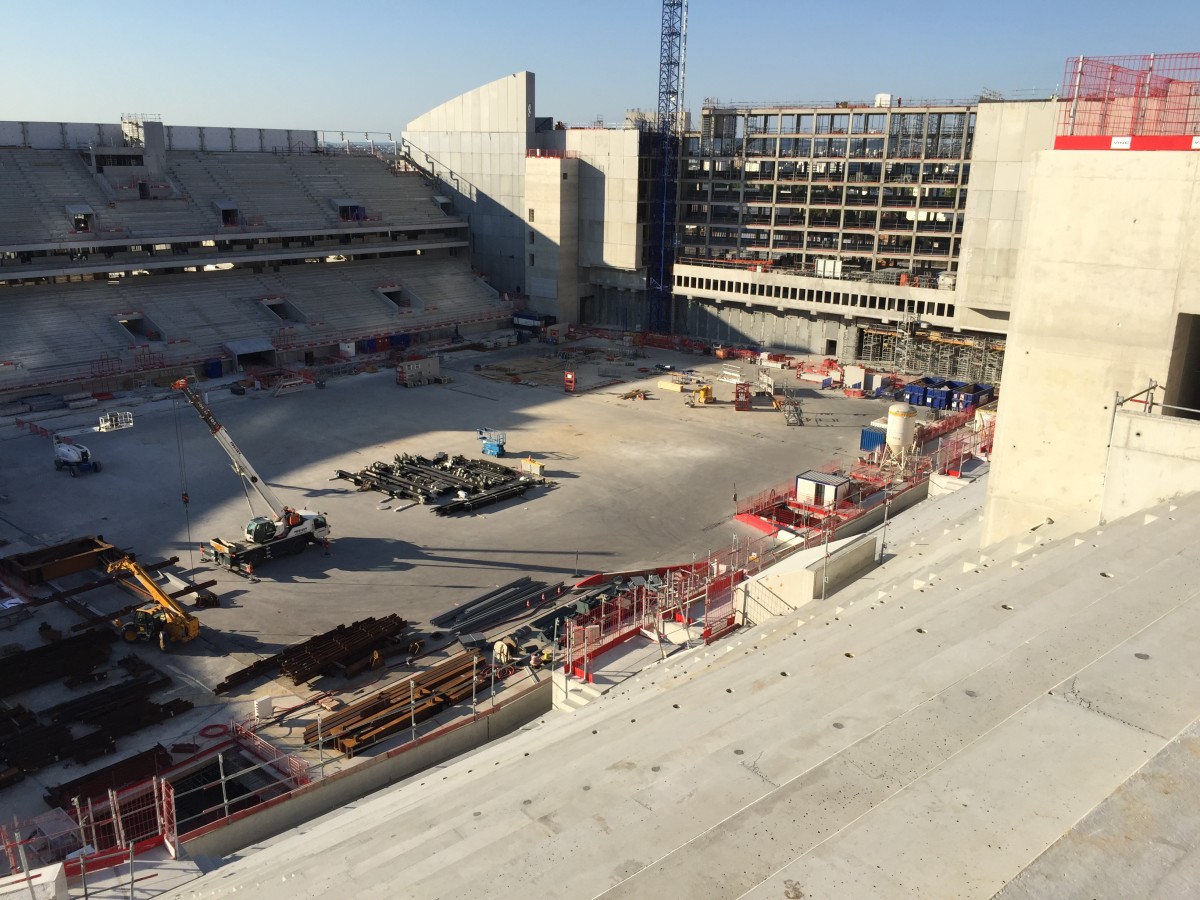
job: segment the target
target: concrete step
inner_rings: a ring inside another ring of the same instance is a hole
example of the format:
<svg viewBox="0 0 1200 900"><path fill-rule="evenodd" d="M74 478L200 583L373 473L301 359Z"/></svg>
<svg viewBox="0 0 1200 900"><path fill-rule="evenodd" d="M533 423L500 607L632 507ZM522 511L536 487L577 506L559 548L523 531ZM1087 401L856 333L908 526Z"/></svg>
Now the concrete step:
<svg viewBox="0 0 1200 900"><path fill-rule="evenodd" d="M556 670L553 674L552 699L553 709L561 711L573 711L582 708L603 695L604 691L591 684L582 681L575 677L568 678L563 672Z"/></svg>

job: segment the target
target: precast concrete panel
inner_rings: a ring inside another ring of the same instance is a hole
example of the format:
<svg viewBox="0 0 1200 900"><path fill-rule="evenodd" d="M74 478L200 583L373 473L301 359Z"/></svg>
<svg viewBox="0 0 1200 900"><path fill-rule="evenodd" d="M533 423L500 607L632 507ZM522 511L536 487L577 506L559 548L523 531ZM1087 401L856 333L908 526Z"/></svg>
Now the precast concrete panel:
<svg viewBox="0 0 1200 900"><path fill-rule="evenodd" d="M167 126L167 137L168 147L173 150L180 150L185 151L202 149L200 128L193 126Z"/></svg>
<svg viewBox="0 0 1200 900"><path fill-rule="evenodd" d="M1017 190L996 190L991 193L989 209L993 222L1004 221L1011 223L1015 220L1019 201L1019 196ZM989 236L1001 236L998 231Z"/></svg>
<svg viewBox="0 0 1200 900"><path fill-rule="evenodd" d="M1023 164L1019 159L1011 161L1000 161L995 164L993 187L994 191L1009 191L1014 192L1019 189L1021 183Z"/></svg>
<svg viewBox="0 0 1200 900"><path fill-rule="evenodd" d="M241 151L260 152L264 149L262 145L258 129L248 128L230 128L231 149Z"/></svg>
<svg viewBox="0 0 1200 900"><path fill-rule="evenodd" d="M13 121L4 121L0 123L0 146L9 147L19 147L24 145L24 134L21 122Z"/></svg>
<svg viewBox="0 0 1200 900"><path fill-rule="evenodd" d="M283 129L261 129L259 132L259 141L263 151L270 152L278 150L280 151L292 149L288 131Z"/></svg>
<svg viewBox="0 0 1200 900"><path fill-rule="evenodd" d="M29 147L37 149L64 149L62 126L59 122L29 122L26 126L26 134Z"/></svg>
<svg viewBox="0 0 1200 900"><path fill-rule="evenodd" d="M90 146L101 142L101 125L88 123L65 123L67 147L73 148Z"/></svg>

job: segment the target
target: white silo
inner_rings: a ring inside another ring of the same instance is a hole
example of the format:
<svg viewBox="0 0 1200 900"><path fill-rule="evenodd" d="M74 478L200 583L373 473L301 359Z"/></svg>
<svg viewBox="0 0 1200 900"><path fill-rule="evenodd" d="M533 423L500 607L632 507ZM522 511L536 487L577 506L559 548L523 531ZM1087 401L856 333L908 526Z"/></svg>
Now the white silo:
<svg viewBox="0 0 1200 900"><path fill-rule="evenodd" d="M895 458L906 456L912 446L916 436L917 412L916 408L910 404L902 402L898 402L889 405L886 430L886 443L889 455Z"/></svg>

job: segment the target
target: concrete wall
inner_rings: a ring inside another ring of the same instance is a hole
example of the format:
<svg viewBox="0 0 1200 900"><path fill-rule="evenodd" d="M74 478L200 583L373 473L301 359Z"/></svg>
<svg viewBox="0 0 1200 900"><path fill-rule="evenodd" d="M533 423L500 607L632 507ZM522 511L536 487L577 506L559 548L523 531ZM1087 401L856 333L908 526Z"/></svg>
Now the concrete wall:
<svg viewBox="0 0 1200 900"><path fill-rule="evenodd" d="M565 133L565 146L568 151L577 154L581 160L579 207L579 257L581 266L637 270L641 267L642 237L637 218L640 132L635 129L568 129Z"/></svg>
<svg viewBox="0 0 1200 900"><path fill-rule="evenodd" d="M981 102L978 108L956 289L958 300L965 308L1007 310L1012 308L1014 287L1032 176L1034 153L1052 148L1056 125L1057 101L1045 100L1025 103Z"/></svg>
<svg viewBox="0 0 1200 900"><path fill-rule="evenodd" d="M165 125L166 148L176 150L240 151L265 152L282 149L298 149L301 144L310 149L317 147L317 131L301 130L185 126ZM123 136L121 123L60 123L5 121L0 123L0 146L28 146L35 149L74 149L90 145L122 146Z"/></svg>
<svg viewBox="0 0 1200 900"><path fill-rule="evenodd" d="M1102 521L1110 521L1172 498L1200 490L1200 421L1121 411L1114 422L1112 445L1110 449L1101 512Z"/></svg>
<svg viewBox="0 0 1200 900"><path fill-rule="evenodd" d="M826 596L860 577L878 564L878 537L871 533L848 539L832 550L826 561L823 547L801 552L742 584L736 589L735 604L745 620L758 623L771 616L785 615L821 597L823 589Z"/></svg>
<svg viewBox="0 0 1200 900"><path fill-rule="evenodd" d="M1083 529L1101 522L1104 509L1105 475L1114 393L1129 395L1145 387L1150 379L1167 382L1179 313L1200 314L1200 152L1047 151L1037 154L1015 288L1014 305L982 536L984 546L1023 532L1049 517L1067 528ZM1141 452L1122 461L1122 477L1135 482L1126 488L1129 499L1159 493L1159 467ZM1186 458L1191 451L1165 443L1153 452ZM1132 500L1113 500L1110 508L1126 508Z"/></svg>
<svg viewBox="0 0 1200 900"><path fill-rule="evenodd" d="M441 736L370 759L233 818L228 824L187 839L182 847L188 856L223 857L257 842L268 839L346 804L512 732L550 710L552 701L550 672L543 672L536 687L500 706L488 714L481 708L479 718L467 722Z"/></svg>
<svg viewBox="0 0 1200 900"><path fill-rule="evenodd" d="M716 300L733 305L750 305L793 312L835 314L846 317L893 324L903 320L910 304L923 321L937 327L947 328L962 324L956 305L957 291L812 277L765 270L737 269L682 263L674 267L675 295L689 299Z"/></svg>
<svg viewBox="0 0 1200 900"><path fill-rule="evenodd" d="M532 311L556 316L560 322L579 322L579 293L578 246L580 161L573 158L539 156L526 158L525 187L527 241L524 245L527 292L530 296L529 307ZM528 218L532 211L533 221Z"/></svg>
<svg viewBox="0 0 1200 900"><path fill-rule="evenodd" d="M518 72L456 97L407 124L402 140L418 163L442 180L437 191L453 198L459 214L470 220L472 241L472 264L500 291L524 292L526 219L524 174L526 152L532 144L535 113L535 78L532 72Z"/></svg>
<svg viewBox="0 0 1200 900"><path fill-rule="evenodd" d="M774 349L825 355L828 341L834 341L835 354L846 360L854 358L858 341L858 329L854 321L832 316L810 316L736 304L719 305L698 300L684 302L678 313L679 328L688 335L715 343L730 345L755 344Z"/></svg>
<svg viewBox="0 0 1200 900"><path fill-rule="evenodd" d="M31 868L28 880L23 872L15 875L0 877L0 898L7 900L63 900L70 896L64 864L59 863L44 867Z"/></svg>

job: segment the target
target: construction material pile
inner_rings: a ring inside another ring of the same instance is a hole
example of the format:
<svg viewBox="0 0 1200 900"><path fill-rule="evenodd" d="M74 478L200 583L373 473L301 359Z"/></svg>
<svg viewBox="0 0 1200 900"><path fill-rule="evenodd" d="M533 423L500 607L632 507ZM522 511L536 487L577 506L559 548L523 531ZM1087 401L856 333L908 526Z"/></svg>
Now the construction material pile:
<svg viewBox="0 0 1200 900"><path fill-rule="evenodd" d="M438 453L432 459L404 454L397 455L392 463L377 461L357 472L335 471L335 477L352 483L361 491L374 490L395 499L407 499L422 504L435 504L432 509L437 515L448 515L459 512L470 511L522 495L533 485L546 482L503 465L487 460L475 460L460 456L449 457L444 453Z"/></svg>
<svg viewBox="0 0 1200 900"><path fill-rule="evenodd" d="M213 689L215 694L225 693L235 686L277 669L292 678L294 684L299 684L321 674L328 674L340 667L344 669L362 669L361 663L377 653L386 656L390 649L404 649L411 646L395 640L408 625L406 621L393 614L379 619L369 618L347 625L343 625L256 662L231 674Z"/></svg>
<svg viewBox="0 0 1200 900"><path fill-rule="evenodd" d="M435 626L461 634L486 630L519 615L561 595L563 590L563 582L552 585L523 577L431 619Z"/></svg>
<svg viewBox="0 0 1200 900"><path fill-rule="evenodd" d="M481 656L475 653L464 653L334 713L305 728L304 740L307 745L331 745L351 756L356 752L394 734L411 729L445 709L473 696L477 686L489 673Z"/></svg>
<svg viewBox="0 0 1200 900"><path fill-rule="evenodd" d="M116 749L116 739L190 710L194 706L191 702L177 698L162 704L150 701L150 695L170 684L171 679L131 654L118 663L127 674L125 680L36 713L22 706L6 707L0 719L0 788L19 780L24 775L63 759L72 759L80 765ZM60 650L64 641L55 646Z"/></svg>

